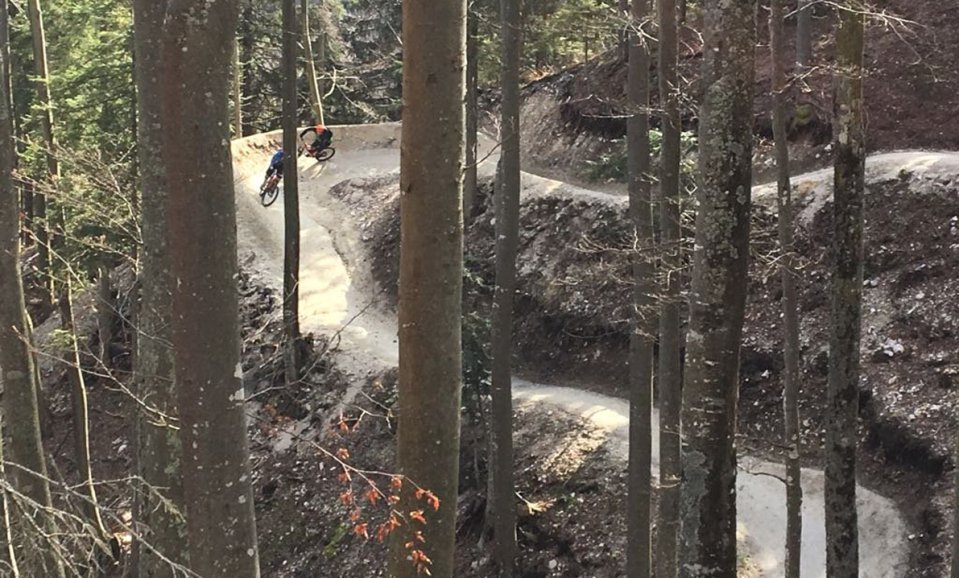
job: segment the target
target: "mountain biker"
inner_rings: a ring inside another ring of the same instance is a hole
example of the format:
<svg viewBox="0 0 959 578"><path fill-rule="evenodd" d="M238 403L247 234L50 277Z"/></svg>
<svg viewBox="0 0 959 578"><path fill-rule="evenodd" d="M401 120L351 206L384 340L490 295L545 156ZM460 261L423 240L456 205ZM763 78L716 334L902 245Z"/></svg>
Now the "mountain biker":
<svg viewBox="0 0 959 578"><path fill-rule="evenodd" d="M313 129L315 132L315 141L310 145L308 150L309 154L314 156L323 150L329 147L332 143L333 133L329 128L322 124L317 124Z"/></svg>
<svg viewBox="0 0 959 578"><path fill-rule="evenodd" d="M284 160L284 152L282 148L279 148L272 157L268 168L266 172L265 180L261 190L266 186L272 176L276 174L279 178L283 178Z"/></svg>

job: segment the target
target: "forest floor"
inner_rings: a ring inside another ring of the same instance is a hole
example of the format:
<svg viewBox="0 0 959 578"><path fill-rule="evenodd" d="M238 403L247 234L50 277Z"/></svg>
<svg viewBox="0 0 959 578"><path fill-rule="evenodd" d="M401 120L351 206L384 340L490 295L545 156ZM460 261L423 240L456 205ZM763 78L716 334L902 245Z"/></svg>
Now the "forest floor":
<svg viewBox="0 0 959 578"><path fill-rule="evenodd" d="M317 215L306 214L306 221L323 219L334 235L332 248L350 271L349 290L368 294L360 303L368 304L374 298L382 312L387 313L395 285L397 225L395 206L396 185L395 174L373 175L382 158L383 150L347 152L352 158L341 155L328 165L318 169L324 172L320 175L309 173L316 167L305 170L305 178L312 179L303 189L307 214L316 210ZM552 236L554 227L565 229L568 235L579 236L610 222L611 214L591 214L587 211L579 215L568 205L581 202L601 207L608 211L620 201L610 196L532 177L526 177L526 208L542 209L541 203L551 206L545 213L526 213L523 220L534 219L533 223L524 222L524 246L543 249L546 244L556 248L556 242L575 246L582 240L570 237L561 240ZM743 559L753 565L758 575L775 576L782 558L780 541L777 537L777 524L772 513L781 501L778 496L783 492L774 479L756 470L771 466L744 459L744 467L753 473L744 471L740 478L743 503L745 552L750 553ZM902 576L912 548L908 546L906 522L900 519L894 505L869 492L863 492L864 551L874 548L873 553L863 558L874 561L870 575ZM584 360L577 355L577 348L583 348L582 341L557 334L557 328L545 329L541 325L550 323L545 317L567 315L568 311L544 311L536 305L554 305L543 302L535 303L537 286L533 291L524 291L519 306L521 350L525 353L534 348L539 350L538 356L522 355L529 374L536 374L536 369L551 365L558 368L557 358L566 355L580 363ZM608 399L601 396L591 398L581 390L554 388L545 396L534 394L540 413L545 409L583 419L583 404L625 417L622 407L609 407ZM550 263L540 262L542 255L537 255L534 263L525 260L520 278L529 281L533 276L552 284L564 278L568 281L575 281L575 275L583 273L569 270L589 266L580 262L572 265L564 259L577 250L565 252L553 250ZM553 383L573 383L588 379L593 381L591 388L622 394L618 383L610 383L606 363L615 364L616 353L601 346L594 349L587 339L588 355L593 358L594 376L567 374L551 376ZM807 539L809 551L804 562L810 575L817 575L821 570L821 527L816 521L823 509L815 503L822 497L814 489L807 493L808 512ZM488 274L489 260L479 239L489 237L489 213L484 208L470 235L471 257L477 261L480 274ZM559 571L560 567L571 567L588 559L590 550L581 537L567 559L555 557L554 571L543 575L580 576L585 571L583 565L568 572ZM597 293L579 300L586 310L575 312L581 318L591 318L591 322L614 332L623 329L616 320L621 318L614 314L602 320L598 319L599 309L589 313L590 304L582 301L594 301L593 307L602 302L603 284L596 284ZM255 198L247 193L247 200L240 199L241 212L252 209L253 220L244 223L241 216L241 231L268 228L267 221L278 217L265 216L263 210L255 205ZM372 317L370 322L362 317L357 319L343 315L340 322L350 321L358 332L367 331L372 335L391 335L390 345L394 346L392 327L383 329L366 327L381 322ZM329 189L331 182L339 179L340 171L351 172L350 164L355 164L368 174L367 178L349 181ZM537 313L541 313L539 339L526 339L524 325L530 325ZM616 437L609 425L594 421L591 416L588 427L598 429L611 439ZM614 459L604 479L623 475L623 463ZM261 260L276 260L278 249L260 245ZM614 554L604 555L613 576L620 565ZM616 483L601 484L605 500L615 493ZM600 532L604 544L611 545L617 532ZM604 451L614 457L618 455L614 443L603 443ZM773 448L757 448L756 455L774 457ZM762 506L754 517L749 514L749 503ZM590 563L589 575L596 575L599 567ZM577 331L571 323L559 331ZM752 525L751 519L766 520L765 524ZM815 486L815 474L810 473L811 488ZM576 298L564 300L576 308ZM776 415L766 415L767 422L772 423ZM254 157L262 159L263 153L251 152ZM376 386L390 391L380 380ZM525 455L521 450L517 457L521 462ZM870 514L870 504L875 505L875 514ZM621 547L614 546L610 552L622 551ZM517 387L518 395L523 397L523 388ZM761 542L758 546L751 544L753 538ZM566 203L566 211L555 206ZM912 561L920 554L911 551ZM553 358L545 364L539 362L545 358ZM596 378L605 372L607 379ZM548 569L551 561L545 560ZM245 187L240 187L241 197ZM578 260L583 261L581 251ZM464 560L476 560L467 556ZM536 457L528 454L527 459ZM896 159L903 162L909 159Z"/></svg>
<svg viewBox="0 0 959 578"><path fill-rule="evenodd" d="M268 135L236 145L240 255L246 274L241 278L244 381L252 396L250 415L263 574L277 577L384 576L385 547L354 534L349 510L339 501L343 490L388 483L382 474L357 475L344 484L340 468L326 453L345 447L359 471L388 472L393 462L396 343L393 310L398 259L397 152L384 127L356 137L327 165L302 165L303 248L302 311L304 331L314 335L315 363L297 391L283 389L278 346L282 342L276 293L282 259L282 204L263 210L253 192L272 146ZM516 382L517 470L524 577L620 576L624 554L625 443L628 412L625 397L626 305L624 200L618 197L526 175L523 207L517 326L517 363L528 380ZM952 155L906 153L870 160L867 212L867 303L863 347L862 482L874 492L861 490L863 550L869 576L941 576L950 529L951 410L959 405L959 335L955 272L959 265L959 164ZM781 458L779 297L771 247L775 221L767 189L756 189L753 274L743 355L740 446L742 453L739 492L742 514L742 576L780 576L783 490L774 476ZM819 462L823 418L826 287L825 241L828 224L828 171L796 178L802 204L800 250L806 262L803 287L804 461L813 469ZM131 396L109 379L89 380L96 478L126 480L135 461ZM488 577L490 562L482 528L483 496L475 489L484 472L477 432L467 428L464 437L458 559L463 577ZM61 372L52 353L42 367L51 384L53 451L71 481L70 407ZM487 183L475 207L467 239L470 271L488 284L492 274L492 226ZM803 474L807 488L804 575L822 576L821 475L809 469ZM112 512L130 514L131 488L118 482L103 485L101 495ZM120 382L129 377L129 346L119 324L114 362ZM82 331L93 339L92 297L84 293L76 305ZM360 515L372 528L386 516L383 508L368 504ZM130 281L116 278L122 313L128 304ZM56 322L55 315L36 331L42 348ZM486 307L482 288L468 300L472 307Z"/></svg>

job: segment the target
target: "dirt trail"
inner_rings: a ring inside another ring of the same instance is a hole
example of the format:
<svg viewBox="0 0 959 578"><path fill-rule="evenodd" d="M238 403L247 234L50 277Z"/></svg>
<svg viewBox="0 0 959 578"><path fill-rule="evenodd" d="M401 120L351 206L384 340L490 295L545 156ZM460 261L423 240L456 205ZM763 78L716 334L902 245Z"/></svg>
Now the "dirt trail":
<svg viewBox="0 0 959 578"><path fill-rule="evenodd" d="M372 278L370 262L360 243L360 221L363 217L329 195L329 187L350 178L384 175L399 170L398 125L378 125L336 128L338 154L323 166L301 158L300 171L302 236L301 305L302 330L340 337L338 364L352 379L354 395L368 376L397 364L396 319ZM279 135L272 133L235 141L234 158L236 172L240 260L253 256L248 267L270 286L280 287L282 278L283 200L268 209L260 207L256 192ZM742 456L737 487L742 548L763 577L777 577L783 575L785 513L781 466ZM878 578L904 576L908 568L907 527L893 502L861 487L859 493L862 575ZM624 400L575 389L515 381L516 403L543 410L553 409L586 418L606 433L612 454L625 460L628 435L628 403ZM812 578L825 577L825 538L823 518L822 471L803 470L804 500L803 575ZM901 168L932 171L936 176L959 173L959 157L934 153L892 153L870 162L870 169L897 174ZM524 194L584 195L609 200L608 195L525 174ZM830 173L822 172L796 177L796 184L818 189ZM482 172L492 172L492 158L483 165ZM758 195L768 194L760 186Z"/></svg>

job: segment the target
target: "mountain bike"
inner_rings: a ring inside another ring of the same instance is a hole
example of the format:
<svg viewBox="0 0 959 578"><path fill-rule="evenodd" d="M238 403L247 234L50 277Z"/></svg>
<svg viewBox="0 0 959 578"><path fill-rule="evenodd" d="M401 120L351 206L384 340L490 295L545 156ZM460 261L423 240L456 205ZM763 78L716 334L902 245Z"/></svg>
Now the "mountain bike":
<svg viewBox="0 0 959 578"><path fill-rule="evenodd" d="M282 175L275 173L268 178L261 187L259 195L261 203L264 207L269 207L276 201L279 195L279 185L282 179Z"/></svg>
<svg viewBox="0 0 959 578"><path fill-rule="evenodd" d="M304 130L299 134L301 145L298 154L305 154L305 156L315 159L318 162L324 162L330 160L336 154L336 149L331 146L326 146L316 150L312 149L312 145L316 140L316 129L312 127Z"/></svg>

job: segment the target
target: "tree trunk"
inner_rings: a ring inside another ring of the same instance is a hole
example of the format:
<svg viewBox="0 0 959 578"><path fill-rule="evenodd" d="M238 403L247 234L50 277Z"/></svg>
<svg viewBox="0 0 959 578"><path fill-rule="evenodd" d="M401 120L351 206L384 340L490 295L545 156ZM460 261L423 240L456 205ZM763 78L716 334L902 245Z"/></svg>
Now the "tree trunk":
<svg viewBox="0 0 959 578"><path fill-rule="evenodd" d="M239 38L235 37L233 44L233 85L233 138L241 138L243 135L243 105L242 101L243 93L243 71L240 56Z"/></svg>
<svg viewBox="0 0 959 578"><path fill-rule="evenodd" d="M687 20L687 0L679 0L679 24L685 24Z"/></svg>
<svg viewBox="0 0 959 578"><path fill-rule="evenodd" d="M99 352L100 360L105 370L113 366L110 350L113 339L113 326L115 306L112 296L112 292L109 267L102 263L98 268L97 291L98 295L97 302L97 309Z"/></svg>
<svg viewBox="0 0 959 578"><path fill-rule="evenodd" d="M454 571L455 522L458 481L462 363L461 347L463 247L462 180L465 150L465 0L406 0L403 4L403 41L405 66L403 83L404 123L401 158L401 256L399 310L399 403L397 461L400 472L413 482L434 492L441 502L438 512L429 508L427 525L420 527L411 521L393 536L390 566L391 575L396 578L421 577L406 548L411 529L422 530L425 541L423 548L432 561L431 574L437 578L451 578ZM411 494L408 482L400 510L424 509Z"/></svg>
<svg viewBox="0 0 959 578"><path fill-rule="evenodd" d="M284 166L284 209L285 229L283 315L286 341L285 364L286 383L289 388L299 380L301 367L299 313L300 227L297 158L298 143L297 106L297 37L296 0L283 0L283 16L284 28L283 55L284 75L282 112L283 116Z"/></svg>
<svg viewBox="0 0 959 578"><path fill-rule="evenodd" d="M682 379L681 368L681 349L682 343L680 310L683 263L680 220L680 199L681 125L679 104L680 92L677 70L678 33L676 0L659 0L659 95L663 108L661 121L662 139L660 162L659 212L660 216L660 284L662 296L659 327L659 352L657 378L659 395L660 481L657 540L657 576L661 578L677 578L680 524L681 436Z"/></svg>
<svg viewBox="0 0 959 578"><path fill-rule="evenodd" d="M494 554L502 578L514 576L517 553L515 492L513 471L512 406L512 352L513 302L516 286L516 260L519 240L520 174L520 91L519 70L522 48L520 5L519 0L500 0L502 65L501 72L502 103L501 110L501 178L494 196L496 215L496 284L492 315L492 385L491 442L492 506L494 537Z"/></svg>
<svg viewBox="0 0 959 578"><path fill-rule="evenodd" d="M750 214L755 43L754 0L734 2L707 0L704 4L704 97L700 118L700 190L690 302L690 315L683 403L684 472L682 486L683 575L692 576L735 576L737 567L736 530L736 435L740 351L747 282Z"/></svg>
<svg viewBox="0 0 959 578"><path fill-rule="evenodd" d="M469 224L478 189L478 153L477 149L479 108L478 103L478 44L479 40L478 15L471 9L468 14L466 88L466 153L464 183L464 198L463 207L465 224Z"/></svg>
<svg viewBox="0 0 959 578"><path fill-rule="evenodd" d="M4 296L0 301L0 378L4 391L2 398L4 416L17 419L6 419L4 443L9 443L5 457L15 466L8 468L9 479L15 490L34 502L41 508L51 508L52 502L46 472L46 464L41 440L37 375L29 343L29 332L20 267L20 215L18 199L12 176L14 152L9 56L9 35L7 6L5 2L0 9L0 69L4 78L0 82L0 295ZM14 509L12 523L15 545L9 549L11 559L17 557L26 575L64 577L64 570L52 546L43 539L30 535L32 526L24 522L26 516L34 516L40 528L50 536L54 530L48 516L24 504ZM5 508L6 516L12 514Z"/></svg>
<svg viewBox="0 0 959 578"><path fill-rule="evenodd" d="M242 0L242 17L239 27L239 35L240 61L246 65L241 65L241 94L251 98L253 92L254 69L253 64L256 39L253 23L256 17L253 0ZM253 114L246 114L243 134L252 134L255 130Z"/></svg>
<svg viewBox="0 0 959 578"><path fill-rule="evenodd" d="M769 21L772 67L772 90L774 97L773 126L778 178L777 204L779 217L779 240L782 252L780 267L783 288L784 374L784 435L789 448L786 460L786 508L787 514L785 578L799 578L800 570L802 535L802 496L799 442L799 412L798 407L800 368L800 333L797 282L797 272L794 262L794 225L790 178L788 142L786 127L787 110L785 60L784 13L782 0L771 0Z"/></svg>
<svg viewBox="0 0 959 578"><path fill-rule="evenodd" d="M66 272L59 288L54 286L51 263L49 270L51 295L59 293L58 299L61 318L61 327L72 339L67 371L71 386L71 395L73 407L75 448L78 469L84 482L85 501L83 511L90 524L105 537L105 529L99 514L95 490L90 469L89 440L89 418L87 408L85 386L80 365L78 346L72 311L72 291L70 273ZM41 123L46 155L49 185L56 189L59 185L60 170L56 152L57 145L54 135L53 107L49 87L49 78L43 18L39 0L29 0L28 6L37 79L37 98L42 108ZM54 208L48 239L53 256L62 260L66 240L63 207ZM48 217L52 208L47 206Z"/></svg>
<svg viewBox="0 0 959 578"><path fill-rule="evenodd" d="M54 148L52 103L51 102L45 36L40 0L28 0L28 13L32 39L36 81L37 97L41 111L40 117L46 155L45 153L49 177L54 185L59 174L59 167ZM52 243L48 216L49 208L46 193L37 189L34 200L35 216L35 233L39 247L39 270L44 279L49 292L44 298L51 305L56 297L51 250Z"/></svg>
<svg viewBox="0 0 959 578"><path fill-rule="evenodd" d="M260 576L240 358L238 306L235 193L229 139L229 110L231 42L236 31L238 1L229 0L207 3L199 13L193 1L173 0L164 20L162 48L163 132L162 150L168 193L168 219L173 290L173 337L177 399L180 412L180 439L185 467L182 475L191 567L199 575L211 578L251 578Z"/></svg>
<svg viewBox="0 0 959 578"><path fill-rule="evenodd" d="M72 302L72 282L68 273L60 284L59 309L61 317L61 328L70 338L69 349L64 353L67 364L67 373L70 384L74 431L75 457L83 487L81 491L83 498L81 510L88 523L99 533L98 539L107 536L106 530L100 515L98 501L92 473L89 434L89 409L79 350L79 336L77 335Z"/></svg>
<svg viewBox="0 0 959 578"><path fill-rule="evenodd" d="M142 199L141 303L138 312L137 351L134 368L139 397L149 410L141 408L137 416L138 468L144 483L157 490L138 492L136 521L142 526L140 532L150 547L138 546L138 571L141 578L174 578L174 570L161 558L165 558L176 564L187 564L189 559L185 522L183 518L182 452L178 427L172 327L172 280L168 212L168 191L164 168L162 78L158 73L162 68L163 19L171 0L135 0L134 15L136 46L136 80L138 88L139 129ZM161 504L161 496L170 506Z"/></svg>
<svg viewBox="0 0 959 578"><path fill-rule="evenodd" d="M629 0L617 0L617 6L619 15L623 22L621 23L618 38L619 58L625 62L628 60L629 52L629 29L632 24L629 20L630 4ZM586 59L588 62L589 56L589 40L590 30L584 31L587 35L586 46Z"/></svg>
<svg viewBox="0 0 959 578"><path fill-rule="evenodd" d="M325 124L324 111L322 102L323 98L319 83L315 64L309 14L309 0L301 0L301 11L303 40L305 65L310 95L310 101L314 116L318 120L320 124Z"/></svg>
<svg viewBox="0 0 959 578"><path fill-rule="evenodd" d="M20 578L19 566L17 560L16 548L10 510L12 502L9 498L10 494L6 489L0 490L0 516L2 516L2 538L0 538L0 543L3 547L3 553L0 557L0 565L2 565L10 578ZM2 443L0 446L0 479L7 480L6 468L3 461L4 459ZM0 427L2 427L3 420L0 416Z"/></svg>
<svg viewBox="0 0 959 578"><path fill-rule="evenodd" d="M812 0L798 0L797 24L796 31L797 36L796 43L796 53L797 63L801 66L808 66L811 60L812 54L812 34L811 30L812 26Z"/></svg>
<svg viewBox="0 0 959 578"><path fill-rule="evenodd" d="M631 109L627 124L627 142L629 202L635 242L632 258L633 287L632 291L633 309L630 342L630 399L629 460L627 577L632 578L648 578L652 576L651 524L652 390L653 350L656 327L656 316L654 311L655 275L652 259L654 244L650 171L649 114L649 50L645 39L638 33L649 13L649 0L632 0L629 41L627 93Z"/></svg>
<svg viewBox="0 0 959 578"><path fill-rule="evenodd" d="M953 539L951 551L951 561L950 578L959 578L959 533L954 529L959 527L959 451L953 455L954 464L953 469L955 498L954 499L953 524ZM959 443L957 443L957 451L959 448Z"/></svg>
<svg viewBox="0 0 959 578"><path fill-rule="evenodd" d="M863 263L863 208L865 151L863 121L863 94L862 90L864 26L863 7L857 0L849 0L841 6L836 40L837 46L834 105L834 228L831 327L826 445L825 492L827 548L827 574L832 578L853 578L858 576L858 536L856 500L856 470Z"/></svg>

